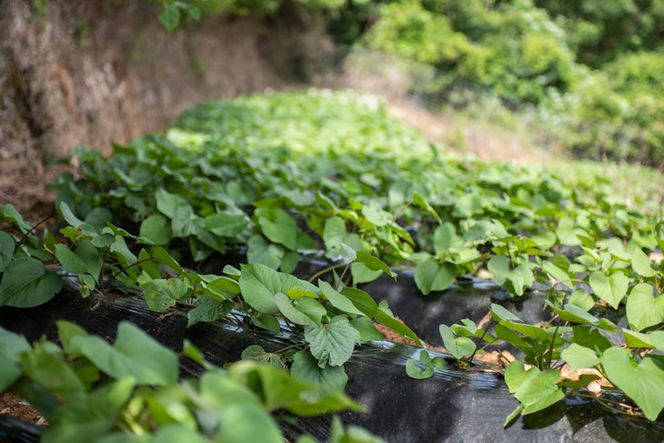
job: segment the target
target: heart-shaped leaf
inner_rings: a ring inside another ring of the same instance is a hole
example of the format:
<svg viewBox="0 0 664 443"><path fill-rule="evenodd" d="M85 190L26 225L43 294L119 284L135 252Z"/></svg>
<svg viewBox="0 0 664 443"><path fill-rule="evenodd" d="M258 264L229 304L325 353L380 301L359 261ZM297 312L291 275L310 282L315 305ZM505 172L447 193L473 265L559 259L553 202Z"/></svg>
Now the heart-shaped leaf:
<svg viewBox="0 0 664 443"><path fill-rule="evenodd" d="M664 357L651 355L644 357L640 363L636 364L627 350L614 347L606 350L602 356L601 363L609 380L620 389L640 407L649 420L656 420L664 406Z"/></svg>
<svg viewBox="0 0 664 443"><path fill-rule="evenodd" d="M657 324L664 320L664 297L659 297L655 298L653 293L654 289L650 284L641 283L635 286L630 293L626 303L626 312L629 323L632 328L638 331Z"/></svg>
<svg viewBox="0 0 664 443"><path fill-rule="evenodd" d="M589 275L589 283L595 294L601 299L605 301L615 309L617 309L627 292L629 281L625 275L621 272L617 271L608 276L599 271L595 271Z"/></svg>
<svg viewBox="0 0 664 443"><path fill-rule="evenodd" d="M456 276L456 267L451 264L446 264L440 265L434 257L429 257L417 266L415 272L415 281L418 288L424 295L428 295L431 291L441 291L451 286Z"/></svg>
<svg viewBox="0 0 664 443"><path fill-rule="evenodd" d="M347 319L343 317L335 317L329 324L318 326L319 325L305 328L305 339L310 345L310 350L312 354L318 361L320 367L343 365L350 357L353 351L356 340L360 337L356 329L352 327Z"/></svg>

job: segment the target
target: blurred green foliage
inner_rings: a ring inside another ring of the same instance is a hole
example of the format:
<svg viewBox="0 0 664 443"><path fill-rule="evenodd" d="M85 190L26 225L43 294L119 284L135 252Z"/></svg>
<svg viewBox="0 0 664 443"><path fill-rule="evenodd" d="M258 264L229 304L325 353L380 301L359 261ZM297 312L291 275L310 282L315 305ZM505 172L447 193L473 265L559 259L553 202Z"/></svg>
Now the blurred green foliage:
<svg viewBox="0 0 664 443"><path fill-rule="evenodd" d="M664 165L664 53L660 49L664 40L664 0L312 0L292 0L288 3L319 11L326 19L329 32L341 47L363 47L397 56L413 63L430 67L435 74L427 81L424 89L429 96L456 108L497 100L508 113L530 112L537 115L539 130L572 153L582 157L634 161L651 165ZM184 18L192 20L219 13L269 15L276 13L286 0L158 0L164 8L160 18L168 29L175 29Z"/></svg>
<svg viewBox="0 0 664 443"><path fill-rule="evenodd" d="M396 0L379 3L373 25L360 41L362 45L431 66L438 74L426 85L429 94L457 107L495 96L508 111L518 111L535 108L541 124L561 144L573 153L584 157L634 161L660 166L664 161L664 53L657 50L664 41L664 0L559 1L547 0L465 0Z"/></svg>

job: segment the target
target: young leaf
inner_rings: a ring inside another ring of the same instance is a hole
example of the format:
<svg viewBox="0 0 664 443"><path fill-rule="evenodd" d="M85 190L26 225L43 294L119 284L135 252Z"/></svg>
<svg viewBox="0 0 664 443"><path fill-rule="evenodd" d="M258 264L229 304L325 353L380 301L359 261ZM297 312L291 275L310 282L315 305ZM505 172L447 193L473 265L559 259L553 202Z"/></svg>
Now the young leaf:
<svg viewBox="0 0 664 443"><path fill-rule="evenodd" d="M627 292L629 282L626 276L621 271L615 271L608 277L598 270L590 274L588 281L595 294L615 309L617 309Z"/></svg>
<svg viewBox="0 0 664 443"><path fill-rule="evenodd" d="M310 352L318 361L319 367L323 368L327 366L340 366L349 359L355 346L355 343L359 336L358 332L352 327L347 319L343 317L335 317L329 324L318 326L318 325L305 328L305 339L310 345Z"/></svg>
<svg viewBox="0 0 664 443"><path fill-rule="evenodd" d="M444 345L448 352L454 356L458 360L472 355L476 348L475 344L469 337L456 337L454 333L450 327L446 325L440 325L439 329Z"/></svg>
<svg viewBox="0 0 664 443"><path fill-rule="evenodd" d="M444 264L440 265L432 256L417 265L415 272L415 281L418 288L424 295L428 295L431 291L441 291L450 287L454 281L456 274L456 267L451 264Z"/></svg>
<svg viewBox="0 0 664 443"><path fill-rule="evenodd" d="M427 379L433 376L434 370L429 354L426 350L421 350L419 354L419 359L409 358L406 363L406 372L408 376L414 379Z"/></svg>

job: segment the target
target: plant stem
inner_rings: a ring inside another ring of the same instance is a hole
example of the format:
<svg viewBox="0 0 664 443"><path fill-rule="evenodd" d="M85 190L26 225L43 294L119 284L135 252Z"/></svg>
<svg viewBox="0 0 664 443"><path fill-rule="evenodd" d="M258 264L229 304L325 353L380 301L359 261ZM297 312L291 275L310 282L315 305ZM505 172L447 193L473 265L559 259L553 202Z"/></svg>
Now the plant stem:
<svg viewBox="0 0 664 443"><path fill-rule="evenodd" d="M330 266L319 271L313 274L307 281L312 282L317 278L331 271L347 265L347 263L343 262L345 263L341 263Z"/></svg>
<svg viewBox="0 0 664 443"><path fill-rule="evenodd" d="M276 350L272 352L272 353L276 354L281 353L289 349L290 349L302 346L305 344L303 343L295 343L297 344L292 344Z"/></svg>
<svg viewBox="0 0 664 443"><path fill-rule="evenodd" d="M123 268L119 271L115 272L110 278L112 280L116 278L120 273L125 272L129 269L136 266L146 262L154 260L154 257L150 257L145 259L139 260L131 264L125 268Z"/></svg>
<svg viewBox="0 0 664 443"><path fill-rule="evenodd" d="M559 329L559 325L557 325L553 335L549 349L547 353L548 353L548 357L546 367L549 368L551 363L552 355L556 337Z"/></svg>
<svg viewBox="0 0 664 443"><path fill-rule="evenodd" d="M30 234L41 225L50 219L55 215L55 212L51 212L48 216L44 218L39 221L28 230L21 238L17 246L18 247L22 246L27 239Z"/></svg>

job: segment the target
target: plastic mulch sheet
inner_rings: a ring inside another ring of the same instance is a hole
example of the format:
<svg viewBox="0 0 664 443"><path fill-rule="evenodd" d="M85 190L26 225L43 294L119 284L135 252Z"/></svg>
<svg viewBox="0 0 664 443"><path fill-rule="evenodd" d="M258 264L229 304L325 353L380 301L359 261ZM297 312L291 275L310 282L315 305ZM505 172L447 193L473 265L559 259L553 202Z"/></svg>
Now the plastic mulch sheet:
<svg viewBox="0 0 664 443"><path fill-rule="evenodd" d="M340 413L343 423L360 425L391 442L475 442L490 441L529 442L533 441L546 442L663 441L664 425L614 413L594 403L572 398L549 409L520 419L508 429L502 429L505 418L518 404L509 394L501 377L491 373L459 369L451 364L428 380L413 380L406 375L405 364L408 358L418 355L419 349L404 344L376 341L358 348L346 366L349 378L346 393L367 407L367 413ZM55 320L64 319L77 323L92 333L105 337L113 337L119 322L125 320L135 323L166 346L179 351L185 338L190 340L204 352L209 360L219 365L238 360L243 349L250 344L259 344L269 351L297 342L301 338L287 330L278 335L240 327L237 322L221 321L197 324L187 329L186 312L174 309L166 315L149 311L142 300L132 297L117 298L94 296L84 299L69 288L44 305L32 309L0 308L0 325L34 340L43 335L55 339ZM454 290L438 298L438 303L449 303L456 319L463 318L463 308L471 314L487 305L491 297L480 290L474 295L465 288L459 288L460 294L450 296ZM284 433L290 441L305 432L325 442L329 426L329 416L284 421ZM0 437L19 442L35 441L39 428L4 418L0 422ZM182 360L182 375L196 375L199 367L188 360ZM391 300L395 313L408 322L407 310L396 298ZM427 299L417 296L419 303L427 303L426 310L417 309L420 313L433 311L437 298ZM391 284L392 290L405 294L413 288ZM436 322L444 322L447 314L432 315ZM382 292L384 298L397 297L392 293ZM454 300L442 300L448 296Z"/></svg>

